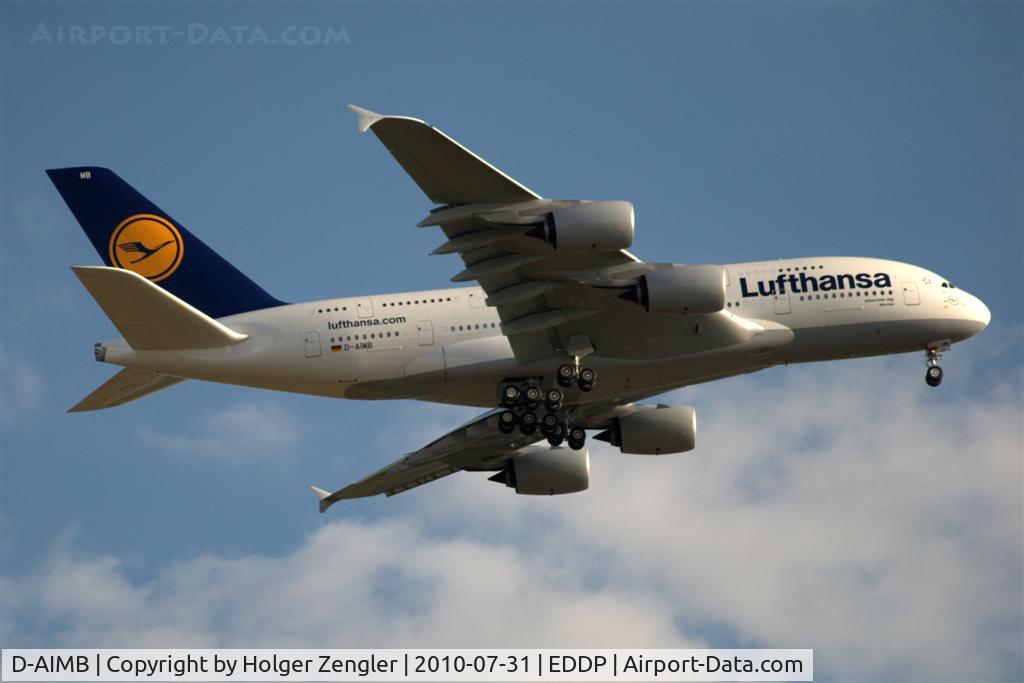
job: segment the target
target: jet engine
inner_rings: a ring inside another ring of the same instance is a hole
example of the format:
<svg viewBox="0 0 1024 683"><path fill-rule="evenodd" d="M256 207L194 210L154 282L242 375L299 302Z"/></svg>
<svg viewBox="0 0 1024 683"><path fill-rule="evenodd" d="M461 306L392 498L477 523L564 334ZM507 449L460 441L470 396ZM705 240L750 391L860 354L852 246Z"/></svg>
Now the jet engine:
<svg viewBox="0 0 1024 683"><path fill-rule="evenodd" d="M647 407L625 415L614 418L610 427L595 438L619 447L622 453L656 455L666 453L677 453L691 450L695 447L696 431L696 419L694 407L686 406L669 406L660 404L652 408Z"/></svg>
<svg viewBox="0 0 1024 683"><path fill-rule="evenodd" d="M726 290L725 271L722 267L714 265L674 265L668 268L653 271L640 277L636 285L619 296L624 299L635 302L649 312L681 315L714 313L722 310L725 306Z"/></svg>
<svg viewBox="0 0 1024 683"><path fill-rule="evenodd" d="M517 494L532 495L555 495L579 492L587 489L589 485L589 454L587 449L575 450L567 448L555 447L531 449L510 459L503 470L489 479L515 489Z"/></svg>
<svg viewBox="0 0 1024 683"><path fill-rule="evenodd" d="M634 236L634 213L632 204L625 201L594 201L579 203L555 209L546 215L544 221L526 234L549 243L557 250L593 252L617 251L631 246Z"/></svg>

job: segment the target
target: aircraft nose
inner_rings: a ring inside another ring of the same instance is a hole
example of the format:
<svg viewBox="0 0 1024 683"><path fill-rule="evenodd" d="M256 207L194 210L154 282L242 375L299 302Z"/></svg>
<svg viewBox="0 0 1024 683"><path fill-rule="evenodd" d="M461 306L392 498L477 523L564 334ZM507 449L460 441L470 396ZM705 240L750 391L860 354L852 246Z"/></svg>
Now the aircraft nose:
<svg viewBox="0 0 1024 683"><path fill-rule="evenodd" d="M969 311L970 319L976 328L971 334L974 335L979 333L987 327L991 320L991 313L988 307L978 298L971 295L969 298Z"/></svg>
<svg viewBox="0 0 1024 683"><path fill-rule="evenodd" d="M979 332L986 327L987 327L991 320L991 314L989 309L980 299L976 299L977 308L976 312L978 321L981 325Z"/></svg>

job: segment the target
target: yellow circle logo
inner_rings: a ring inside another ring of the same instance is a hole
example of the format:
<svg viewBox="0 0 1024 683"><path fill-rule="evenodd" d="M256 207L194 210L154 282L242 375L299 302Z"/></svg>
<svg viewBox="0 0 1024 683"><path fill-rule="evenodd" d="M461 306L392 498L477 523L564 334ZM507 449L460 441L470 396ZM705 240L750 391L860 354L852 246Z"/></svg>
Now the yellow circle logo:
<svg viewBox="0 0 1024 683"><path fill-rule="evenodd" d="M117 226L112 235L109 247L110 261L114 266L132 271L154 282L159 282L174 273L180 264L183 254L183 243L180 233L167 219L152 214L139 214L126 219Z"/></svg>

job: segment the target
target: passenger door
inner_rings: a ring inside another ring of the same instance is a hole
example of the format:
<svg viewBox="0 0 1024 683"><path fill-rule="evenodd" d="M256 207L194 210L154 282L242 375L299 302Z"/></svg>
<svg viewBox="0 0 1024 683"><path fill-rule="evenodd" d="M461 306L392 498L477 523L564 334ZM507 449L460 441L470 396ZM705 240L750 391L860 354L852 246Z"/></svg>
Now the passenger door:
<svg viewBox="0 0 1024 683"><path fill-rule="evenodd" d="M310 358L320 357L321 351L320 335L318 330L308 330L303 332L305 352L305 357Z"/></svg>
<svg viewBox="0 0 1024 683"><path fill-rule="evenodd" d="M916 283L912 282L903 282L902 285L904 301L905 305L920 305L920 298Z"/></svg>
<svg viewBox="0 0 1024 683"><path fill-rule="evenodd" d="M356 299L358 318L368 318L373 316L373 309L372 302L369 298Z"/></svg>
<svg viewBox="0 0 1024 683"><path fill-rule="evenodd" d="M417 322L417 337L419 346L429 346L434 344L434 336L432 326L432 322L428 320L425 320Z"/></svg>
<svg viewBox="0 0 1024 683"><path fill-rule="evenodd" d="M776 293L774 296L774 308L776 314L787 314L791 312L790 295L788 291L783 294Z"/></svg>

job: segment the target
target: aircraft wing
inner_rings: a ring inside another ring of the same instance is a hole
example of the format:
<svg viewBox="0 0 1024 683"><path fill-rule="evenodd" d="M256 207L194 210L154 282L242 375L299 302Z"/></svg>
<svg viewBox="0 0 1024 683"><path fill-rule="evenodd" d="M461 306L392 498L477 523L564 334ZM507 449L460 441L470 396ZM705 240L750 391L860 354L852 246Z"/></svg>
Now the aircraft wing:
<svg viewBox="0 0 1024 683"><path fill-rule="evenodd" d="M640 322L640 308L618 297L644 273L665 266L644 263L625 250L596 251L560 250L530 234L555 210L582 205L578 200L546 200L492 166L443 133L423 121L406 117L384 116L350 105L358 117L360 131L373 131L427 196L441 206L419 223L419 227L440 227L448 239L433 254L459 253L466 267L451 279L455 282L477 281L487 293L486 304L496 307L516 357L522 364L555 355L584 355L596 351L605 356L628 355L631 335L627 334L633 316Z"/></svg>
<svg viewBox="0 0 1024 683"><path fill-rule="evenodd" d="M372 130L408 174L431 200L442 205L482 202L515 202L533 199L541 199L538 195L492 166L437 129L417 119L397 116L383 116L354 105L348 107L357 115L359 131Z"/></svg>
<svg viewBox="0 0 1024 683"><path fill-rule="evenodd" d="M503 410L495 409L481 415L416 451L408 454L361 480L332 493L316 487L310 487L320 497L320 512L324 512L336 501L384 494L391 496L465 469L478 470L497 470L518 450L543 438L540 434L525 436L519 433L503 434L497 429L497 416Z"/></svg>

